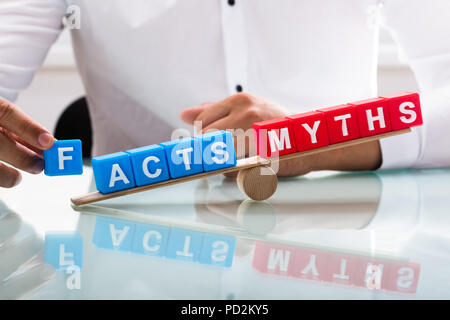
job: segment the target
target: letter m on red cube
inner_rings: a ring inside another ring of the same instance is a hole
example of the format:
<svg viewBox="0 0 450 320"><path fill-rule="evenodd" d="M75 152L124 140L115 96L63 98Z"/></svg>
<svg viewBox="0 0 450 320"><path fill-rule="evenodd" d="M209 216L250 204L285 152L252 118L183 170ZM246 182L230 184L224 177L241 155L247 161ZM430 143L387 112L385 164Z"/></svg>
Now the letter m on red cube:
<svg viewBox="0 0 450 320"><path fill-rule="evenodd" d="M280 156L296 152L296 146L294 134L291 121L285 118L279 118L277 119L269 120L252 124L255 136L255 140L257 145L257 154L263 157L269 157Z"/></svg>

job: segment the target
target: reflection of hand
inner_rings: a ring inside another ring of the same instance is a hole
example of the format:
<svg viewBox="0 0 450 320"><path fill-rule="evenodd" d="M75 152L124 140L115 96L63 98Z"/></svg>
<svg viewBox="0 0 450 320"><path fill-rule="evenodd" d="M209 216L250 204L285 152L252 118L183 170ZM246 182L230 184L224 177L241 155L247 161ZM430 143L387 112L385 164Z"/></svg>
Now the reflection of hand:
<svg viewBox="0 0 450 320"><path fill-rule="evenodd" d="M40 286L50 279L54 274L54 269L43 262L43 242L30 226L22 222L20 217L0 202L0 218L0 233L0 299L18 299Z"/></svg>
<svg viewBox="0 0 450 320"><path fill-rule="evenodd" d="M44 167L44 163L42 157L42 150L46 150L53 145L54 139L52 135L11 103L0 99L0 160L8 163L18 169L35 174L40 173ZM16 185L20 182L21 178L20 172L0 162L0 187L12 187Z"/></svg>
<svg viewBox="0 0 450 320"><path fill-rule="evenodd" d="M377 208L380 192L380 184L376 176L372 174L342 174L329 177L310 179L290 179L280 181L277 192L268 202L242 201L245 199L236 186L236 182L229 179L223 179L220 184L210 185L206 179L196 188L196 203L197 217L203 221L230 226L239 226L251 234L284 233L296 232L306 229L358 229L364 227L373 217Z"/></svg>

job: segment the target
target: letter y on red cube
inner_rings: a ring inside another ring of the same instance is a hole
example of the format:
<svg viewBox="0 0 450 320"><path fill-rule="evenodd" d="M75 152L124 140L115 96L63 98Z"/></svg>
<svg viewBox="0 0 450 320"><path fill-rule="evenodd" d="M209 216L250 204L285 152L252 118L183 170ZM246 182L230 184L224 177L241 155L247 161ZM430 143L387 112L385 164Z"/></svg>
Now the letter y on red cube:
<svg viewBox="0 0 450 320"><path fill-rule="evenodd" d="M291 120L294 129L294 133L296 141L296 147L299 152L322 147L329 145L329 141L326 121L324 113L317 111L313 111L291 116L286 117Z"/></svg>

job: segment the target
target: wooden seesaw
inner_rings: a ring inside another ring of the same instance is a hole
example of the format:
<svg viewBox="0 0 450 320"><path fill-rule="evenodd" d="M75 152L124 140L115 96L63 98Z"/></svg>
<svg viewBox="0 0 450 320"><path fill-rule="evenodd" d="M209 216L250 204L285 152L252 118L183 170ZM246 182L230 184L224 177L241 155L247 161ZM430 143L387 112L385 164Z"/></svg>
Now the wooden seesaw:
<svg viewBox="0 0 450 320"><path fill-rule="evenodd" d="M259 156L255 156L238 160L236 166L227 168L169 180L153 184L111 193L107 194L103 194L99 192L95 192L71 198L72 203L76 206L83 205L109 199L136 193L163 187L190 181L217 175L234 172L238 172L237 181L239 189L251 199L259 201L268 199L274 194L277 188L278 181L276 173L269 167L274 162L303 157L319 153L351 146L411 132L410 128L402 130L393 131L386 133L348 141L330 145L320 148L301 152L293 153L278 157L270 158L264 158Z"/></svg>

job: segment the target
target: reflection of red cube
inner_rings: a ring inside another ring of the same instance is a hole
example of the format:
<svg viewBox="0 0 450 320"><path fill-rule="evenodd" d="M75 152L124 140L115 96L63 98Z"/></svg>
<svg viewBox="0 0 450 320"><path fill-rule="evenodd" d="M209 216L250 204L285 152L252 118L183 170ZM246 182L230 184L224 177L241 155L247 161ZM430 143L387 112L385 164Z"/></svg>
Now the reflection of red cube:
<svg viewBox="0 0 450 320"><path fill-rule="evenodd" d="M341 254L336 253L334 254L330 254L328 258L328 272L330 276L330 282L348 285L352 285L355 277L356 279L357 263L357 258L351 255Z"/></svg>
<svg viewBox="0 0 450 320"><path fill-rule="evenodd" d="M251 126L254 130L256 145L257 143L257 154L263 157L267 157L280 156L296 152L296 146L294 134L291 121L285 118L279 118L255 123Z"/></svg>
<svg viewBox="0 0 450 320"><path fill-rule="evenodd" d="M329 141L325 116L322 112L313 111L309 112L290 116L286 117L291 120L294 131L296 142L296 146L298 151L304 151L317 148L323 147L329 145Z"/></svg>
<svg viewBox="0 0 450 320"><path fill-rule="evenodd" d="M303 248L298 248L295 252L295 259L293 267L291 274L297 278L313 280L331 282L331 275L328 271L328 253L321 251L311 249Z"/></svg>
<svg viewBox="0 0 450 320"><path fill-rule="evenodd" d="M387 103L387 99L381 98L376 98L350 103L349 105L353 106L357 110L359 130L361 137L365 137L385 133L391 131L391 124L388 106Z"/></svg>
<svg viewBox="0 0 450 320"><path fill-rule="evenodd" d="M252 266L257 270L264 273L268 273L287 276L292 268L294 261L294 248L287 246L275 245L258 241L256 241L254 253Z"/></svg>
<svg viewBox="0 0 450 320"><path fill-rule="evenodd" d="M354 274L354 278L353 285L373 290L379 290L384 289L384 279L387 275L387 271L389 264L386 260L367 258L362 257L356 259L356 271Z"/></svg>
<svg viewBox="0 0 450 320"><path fill-rule="evenodd" d="M390 263L388 273L385 278L384 285L383 285L386 290L404 293L415 293L417 289L418 282L420 271L420 265L416 263L410 262L404 262L404 263L395 261L395 262Z"/></svg>
<svg viewBox="0 0 450 320"><path fill-rule="evenodd" d="M389 110L392 130L399 130L421 125L423 124L420 102L419 94L410 92L403 92L394 94L386 95L382 97L388 99L388 102L387 102Z"/></svg>
<svg viewBox="0 0 450 320"><path fill-rule="evenodd" d="M360 137L357 114L356 110L353 106L346 105L342 105L338 106L332 107L316 110L325 114L330 144L333 144L355 139Z"/></svg>

